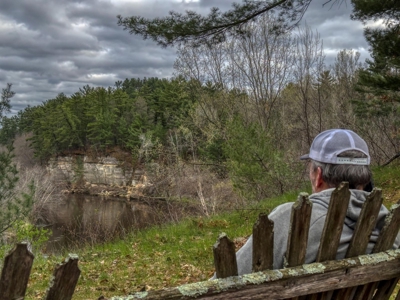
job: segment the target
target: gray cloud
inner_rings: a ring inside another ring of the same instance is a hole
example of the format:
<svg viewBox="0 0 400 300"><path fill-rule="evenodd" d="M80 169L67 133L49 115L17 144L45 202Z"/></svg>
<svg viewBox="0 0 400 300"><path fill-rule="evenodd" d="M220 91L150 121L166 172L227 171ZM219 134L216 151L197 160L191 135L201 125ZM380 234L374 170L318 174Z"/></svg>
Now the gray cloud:
<svg viewBox="0 0 400 300"><path fill-rule="evenodd" d="M351 3L344 1L339 3L323 5L324 1L313 1L307 11L301 23L302 25L306 24L312 28L318 31L323 42L326 58L326 65L334 64L333 63L338 51L345 49L352 49L361 53L363 60L369 56L367 49L368 46L363 35L363 26L361 22L351 20L350 16L352 11L352 7Z"/></svg>
<svg viewBox="0 0 400 300"><path fill-rule="evenodd" d="M60 93L71 95L87 84L93 86L112 86L115 82L126 78L161 77L172 77L174 61L176 57L174 48L162 49L153 42L130 34L117 25L117 15L128 16L139 15L149 18L166 16L172 10L181 12L191 10L204 14L209 13L211 7L218 6L223 12L231 8L234 0L209 0L191 1L165 0L161 1L151 0L134 1L124 0L35 0L2 0L0 15L0 87L5 87L7 82L13 83L13 89L17 93L12 102L14 113L28 105L34 106L55 97ZM366 43L362 34L362 23L350 20L351 6L322 7L321 2L314 0L302 22L319 32L324 44L328 64L333 62L337 52L342 49L355 49L361 52L365 59L368 55Z"/></svg>

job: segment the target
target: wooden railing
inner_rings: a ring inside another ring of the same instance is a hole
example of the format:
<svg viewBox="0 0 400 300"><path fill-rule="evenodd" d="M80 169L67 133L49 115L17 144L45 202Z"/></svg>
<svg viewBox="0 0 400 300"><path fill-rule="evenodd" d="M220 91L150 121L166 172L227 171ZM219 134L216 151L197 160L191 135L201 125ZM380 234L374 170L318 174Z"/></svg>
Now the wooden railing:
<svg viewBox="0 0 400 300"><path fill-rule="evenodd" d="M28 245L24 243L16 245L15 249L5 257L0 282L0 300L9 300L24 299L33 262L34 256L28 249ZM65 262L59 265L54 271L50 286L44 299L49 300L70 300L72 297L78 280L80 275L80 271L78 267L78 257L71 255Z"/></svg>

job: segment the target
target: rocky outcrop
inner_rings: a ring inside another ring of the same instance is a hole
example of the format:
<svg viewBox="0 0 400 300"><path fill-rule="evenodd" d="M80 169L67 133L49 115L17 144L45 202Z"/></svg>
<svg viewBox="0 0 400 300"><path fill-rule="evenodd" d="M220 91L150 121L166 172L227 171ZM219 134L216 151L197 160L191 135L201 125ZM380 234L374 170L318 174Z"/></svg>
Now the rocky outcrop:
<svg viewBox="0 0 400 300"><path fill-rule="evenodd" d="M51 176L57 180L70 183L71 188L71 192L82 192L92 194L110 194L114 196L124 194L133 193L131 189L136 189L137 193L149 184L143 171L137 170L133 173L132 168L124 168L120 162L115 157L102 157L94 159L87 156L65 156L50 160L47 168Z"/></svg>

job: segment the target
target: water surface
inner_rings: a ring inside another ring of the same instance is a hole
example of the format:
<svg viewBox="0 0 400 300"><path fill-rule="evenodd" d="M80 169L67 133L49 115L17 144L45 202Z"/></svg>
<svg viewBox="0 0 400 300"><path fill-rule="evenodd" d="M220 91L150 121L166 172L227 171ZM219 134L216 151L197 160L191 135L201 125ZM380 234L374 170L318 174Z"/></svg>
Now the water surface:
<svg viewBox="0 0 400 300"><path fill-rule="evenodd" d="M71 194L66 196L65 200L52 204L48 227L52 228L52 234L48 246L48 251L52 252L67 247L67 248L79 246L84 243L96 243L111 239L115 237L122 236L126 233L134 229L141 229L151 225L166 221L164 212L168 204L164 201L134 201L123 198L114 198L75 194Z"/></svg>

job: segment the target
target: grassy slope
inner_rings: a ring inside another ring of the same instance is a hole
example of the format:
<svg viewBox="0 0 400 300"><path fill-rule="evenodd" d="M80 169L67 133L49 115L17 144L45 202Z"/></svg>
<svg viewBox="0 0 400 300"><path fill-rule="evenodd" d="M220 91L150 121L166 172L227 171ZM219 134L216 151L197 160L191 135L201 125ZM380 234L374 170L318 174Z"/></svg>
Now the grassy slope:
<svg viewBox="0 0 400 300"><path fill-rule="evenodd" d="M128 294L136 291L148 289L155 289L208 279L213 273L213 267L212 246L221 232L226 232L231 239L237 238L236 243L239 248L244 241L239 237L246 237L251 234L252 226L260 212L268 212L274 207L282 203L295 200L297 193L293 193L263 201L258 206L239 211L234 211L209 218L202 218L190 219L178 224L156 227L132 234L124 240L102 245L76 250L80 259L79 263L82 273L73 299L96 299L101 295L108 297ZM62 257L52 256L48 258L38 257L35 261L27 294L27 299L36 299L42 297L49 281L54 265L62 260ZM400 165L395 165L382 169L374 169L375 185L384 189L384 202L388 206L400 200Z"/></svg>

